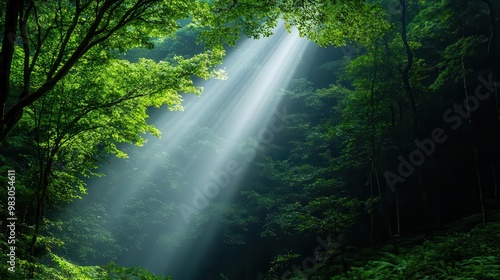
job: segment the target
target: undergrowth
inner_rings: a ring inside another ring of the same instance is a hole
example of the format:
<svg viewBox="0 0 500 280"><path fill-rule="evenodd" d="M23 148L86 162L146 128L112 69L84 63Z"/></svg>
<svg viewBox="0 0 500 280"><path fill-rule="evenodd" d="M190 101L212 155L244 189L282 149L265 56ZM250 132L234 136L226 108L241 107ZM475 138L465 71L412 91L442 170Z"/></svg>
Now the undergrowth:
<svg viewBox="0 0 500 280"><path fill-rule="evenodd" d="M381 251L372 255L371 260L362 266L353 266L345 273L335 276L331 279L444 279L477 279L481 280L492 279L500 279L500 222L492 222L485 227L480 225L465 233L454 233L436 237L432 240L427 240L421 245L408 248L400 248L400 255L385 251Z"/></svg>
<svg viewBox="0 0 500 280"><path fill-rule="evenodd" d="M40 263L31 264L24 260L20 259L16 260L16 267L14 272L8 271L6 266L2 264L0 275L0 279L19 280L23 280L30 279L29 274L30 269L34 269L35 273L32 279L39 280L66 280L70 279L85 280L161 280L170 280L170 277L162 276L157 276L148 272L145 268L129 268L121 267L113 263L103 266L80 266L51 253L48 255L51 259Z"/></svg>
<svg viewBox="0 0 500 280"><path fill-rule="evenodd" d="M319 262L313 268L305 270L295 270L285 278L281 278L277 272L270 273L266 279L283 279L295 280L328 279L334 280L347 279L365 280L372 279L382 280L386 279L395 280L422 279L437 280L441 279L482 280L493 280L500 279L500 222L489 222L486 227L479 225L467 232L455 232L435 237L417 245L399 246L399 254L394 253L393 247L389 245L378 250L366 249L344 256L349 268L346 272L338 258L332 253L332 258Z"/></svg>

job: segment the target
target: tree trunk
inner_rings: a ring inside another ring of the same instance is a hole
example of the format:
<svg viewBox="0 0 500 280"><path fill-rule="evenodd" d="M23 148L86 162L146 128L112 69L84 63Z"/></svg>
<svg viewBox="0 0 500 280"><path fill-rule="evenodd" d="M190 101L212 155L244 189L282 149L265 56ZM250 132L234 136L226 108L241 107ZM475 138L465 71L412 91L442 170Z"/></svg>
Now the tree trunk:
<svg viewBox="0 0 500 280"><path fill-rule="evenodd" d="M371 240L372 248L375 249L375 234L374 215L375 207L374 207L373 188L373 182L372 177L371 175L369 179L370 189L370 202L371 204L370 221L371 226L370 231L370 236Z"/></svg>
<svg viewBox="0 0 500 280"><path fill-rule="evenodd" d="M473 148L473 152L475 168L477 179L481 211L483 223L486 227L486 219L485 212L483 195L482 191L481 178L479 170L478 160L477 156L478 152L476 140L474 140ZM462 76L465 99L463 100L467 100L468 94L468 90L466 78L466 71L464 63L464 58L462 55L461 60ZM473 124L471 119L469 103L465 102L467 114L467 119L472 128Z"/></svg>
<svg viewBox="0 0 500 280"><path fill-rule="evenodd" d="M400 69L402 76L404 88L408 96L410 103L411 110L413 119L412 121L414 133L417 134L417 108L414 96L413 90L410 83L410 77L409 73L412 67L413 63L413 59L414 57L411 49L408 43L407 38L407 0L399 0L402 8L401 17L401 26L402 24L401 36L405 49L407 57L407 64L403 70Z"/></svg>
<svg viewBox="0 0 500 280"><path fill-rule="evenodd" d="M43 172L43 178L41 181L41 185L39 185L38 196L35 201L36 204L35 209L35 219L34 224L35 228L30 242L29 251L31 259L34 260L35 258L35 251L37 239L38 238L43 217L44 206L44 202L46 198L49 181L49 177L51 172L52 161L49 158L49 161ZM33 277L34 275L30 276Z"/></svg>
<svg viewBox="0 0 500 280"><path fill-rule="evenodd" d="M500 7L497 0L493 0L495 1L489 0L480 0L488 5L490 25L491 30L490 31L490 36L488 46L488 53L491 59L491 63L496 80L500 80L499 73L500 75L500 54L498 51L500 48L500 19L496 17L498 17L500 13Z"/></svg>
<svg viewBox="0 0 500 280"><path fill-rule="evenodd" d="M399 205L399 201L397 193L396 195L396 211L397 227L397 235L399 238L400 234L400 218Z"/></svg>
<svg viewBox="0 0 500 280"><path fill-rule="evenodd" d="M375 139L376 137L376 130L375 109L374 90L376 84L378 68L378 43L379 42L375 41L374 56L374 68L372 81L370 91L370 96L371 94L370 101L371 105L370 122L370 130L371 160L371 177L375 176L377 181L378 191L378 196L381 197L381 192L380 185L376 171L375 163L376 151Z"/></svg>
<svg viewBox="0 0 500 280"><path fill-rule="evenodd" d="M497 202L498 200L498 183L496 171L495 164L493 160L491 162L492 171L493 181L494 194L494 198Z"/></svg>
<svg viewBox="0 0 500 280"><path fill-rule="evenodd" d="M378 57L377 52L378 48L377 46L377 42L375 42L374 55L374 68L372 81L370 91L371 96L370 99L371 106L370 119L370 135L371 157L371 161L370 180L369 178L370 186L370 198L373 202L374 192L373 188L375 171L375 114L374 89L377 77ZM372 246L375 247L374 213L374 209L372 209L371 216L371 230ZM378 191L379 191L378 196L380 197L381 193L380 192L380 184L378 184ZM378 177L376 182L378 183Z"/></svg>
<svg viewBox="0 0 500 280"><path fill-rule="evenodd" d="M478 150L474 149L474 157L476 173L478 185L479 195L480 204L482 217L483 225L486 226L486 215L485 211L483 195L482 190L481 180L480 175L479 168L477 160L477 151Z"/></svg>
<svg viewBox="0 0 500 280"><path fill-rule="evenodd" d="M15 46L18 22L22 10L23 0L8 0L6 4L5 17L5 24L3 33L2 48L0 54L0 141L6 136L7 125L5 118L5 104L9 96L10 90L10 76L11 68Z"/></svg>

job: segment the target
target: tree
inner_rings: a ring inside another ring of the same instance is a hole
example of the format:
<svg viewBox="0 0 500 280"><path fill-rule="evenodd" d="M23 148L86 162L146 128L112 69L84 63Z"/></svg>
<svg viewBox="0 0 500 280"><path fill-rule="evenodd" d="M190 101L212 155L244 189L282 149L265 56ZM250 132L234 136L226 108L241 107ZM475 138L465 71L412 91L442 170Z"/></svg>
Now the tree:
<svg viewBox="0 0 500 280"><path fill-rule="evenodd" d="M24 187L29 190L25 197L32 202L32 206L27 205L26 212L34 214L23 217L22 224L33 224L28 250L31 259L37 255L37 249L45 245L37 244L44 222L45 209L47 204L54 208L78 198L86 190L82 177L95 176L94 170L105 156L110 153L123 157L127 155L118 149L117 144L125 142L140 145L144 143L143 133L150 133L159 136L159 131L145 121L148 117L146 110L150 107L166 105L171 110L181 109L180 104L182 100L180 93L188 93L201 94L201 88L194 85L192 77L207 78L220 77L221 73L213 68L220 63L223 54L223 50L212 50L189 58L175 57L171 63L142 59L136 63L114 58L93 61L82 58L65 77L47 94L25 108L26 112L15 129L16 135L11 139L6 139L4 152L15 146L14 140L22 139L22 144L27 150L29 161L18 170L26 170L32 177L31 181L24 182ZM105 50L98 50L105 54ZM129 73L126 77L122 73Z"/></svg>
<svg viewBox="0 0 500 280"><path fill-rule="evenodd" d="M196 12L199 6L197 1L126 0L110 1L91 0L63 1L24 1L8 0L4 7L4 17L1 22L5 24L0 58L0 140L4 139L21 117L25 108L44 96L58 84L76 65L82 59L93 61L108 59L115 53L142 46L151 47L150 38L168 36L179 28L178 20L187 18Z"/></svg>
<svg viewBox="0 0 500 280"><path fill-rule="evenodd" d="M115 146L124 142L142 145L145 141L140 134L148 132L158 136L160 131L145 122L148 116L146 112L147 107L166 105L171 109L179 109L181 99L180 92L200 94L201 89L193 85L191 74L206 79L220 74L212 68L219 63L223 52L211 51L188 59L177 58L177 63L156 62L144 59L135 64L122 60L112 59L102 63L81 63L57 85L52 89L52 94L44 96L26 108L26 118L35 120L31 127L25 127L26 131L33 132L36 138L38 163L37 171L39 180L33 187L35 199L35 228L30 248L31 256L34 256L35 245L40 229L45 202L48 196L52 199L52 206L70 201L86 190L80 176L88 177L94 175L93 171L106 153L115 154L122 157L127 156ZM123 77L124 72L131 74ZM73 93L70 97L66 92Z"/></svg>

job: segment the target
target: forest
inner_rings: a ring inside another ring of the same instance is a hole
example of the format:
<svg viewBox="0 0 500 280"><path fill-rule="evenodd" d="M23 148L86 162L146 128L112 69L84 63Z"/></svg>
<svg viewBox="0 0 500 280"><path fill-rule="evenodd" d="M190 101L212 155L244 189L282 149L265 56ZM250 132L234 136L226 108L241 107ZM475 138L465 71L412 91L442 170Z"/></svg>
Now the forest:
<svg viewBox="0 0 500 280"><path fill-rule="evenodd" d="M500 279L500 100L500 1L492 0L17 0L0 1L0 222L2 230L0 265L0 279L83 280L105 279L182 280L485 279Z"/></svg>

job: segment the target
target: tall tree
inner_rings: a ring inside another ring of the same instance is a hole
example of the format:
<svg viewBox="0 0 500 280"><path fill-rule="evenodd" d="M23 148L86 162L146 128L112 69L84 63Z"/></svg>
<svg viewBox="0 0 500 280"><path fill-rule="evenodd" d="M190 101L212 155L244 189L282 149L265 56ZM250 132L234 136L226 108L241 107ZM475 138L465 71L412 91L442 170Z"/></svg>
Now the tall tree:
<svg viewBox="0 0 500 280"><path fill-rule="evenodd" d="M82 59L51 91L25 108L25 113L15 130L15 137L6 139L6 145L20 135L33 141L22 142L30 149L31 161L22 168L27 169L26 176L31 173L32 179L24 184L30 191L24 194L33 206L26 211L30 214L19 222L32 225L23 234L31 233L30 242L27 249L31 260L37 255L37 249L44 246L38 243L43 226L47 205L53 208L71 201L85 192L85 185L81 178L95 175L94 170L107 153L125 156L117 147L118 143L126 142L140 145L146 141L141 134L150 133L159 136L159 131L147 123L147 107L166 105L170 110L181 109L182 93L201 94L201 88L194 85L193 77L207 79L221 76L221 72L213 68L221 62L223 50L212 50L187 58L175 57L172 62L155 62L151 60L143 59L136 63L114 58L99 60ZM98 47L95 49L105 54L105 50ZM31 270L32 277L35 271Z"/></svg>
<svg viewBox="0 0 500 280"><path fill-rule="evenodd" d="M88 0L36 1L20 0L8 0L5 6L2 21L4 25L2 47L0 58L0 141L4 139L21 117L25 108L45 95L59 83L74 67L83 58L89 61L108 59L112 52L118 53L137 47L151 47L150 38L168 36L177 30L179 26L178 20L197 14L199 7L199 1L124 0L112 1Z"/></svg>

